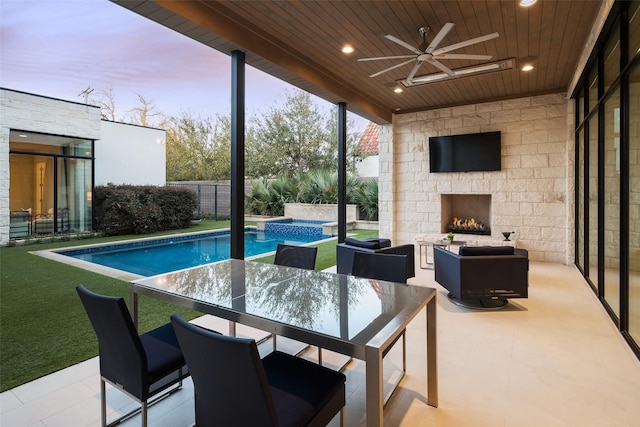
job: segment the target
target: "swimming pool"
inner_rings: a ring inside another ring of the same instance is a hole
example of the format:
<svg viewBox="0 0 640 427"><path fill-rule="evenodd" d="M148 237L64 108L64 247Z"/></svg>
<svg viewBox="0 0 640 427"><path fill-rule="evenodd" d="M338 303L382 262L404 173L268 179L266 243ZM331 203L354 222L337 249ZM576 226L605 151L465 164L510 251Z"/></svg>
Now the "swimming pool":
<svg viewBox="0 0 640 427"><path fill-rule="evenodd" d="M61 251L57 253L73 258L144 276L151 276L214 262L225 260L230 257L230 234L228 230L184 236L175 236L159 239L137 241L94 247ZM245 258L268 253L276 250L278 243L298 245L323 240L333 236L291 235L277 233L258 231L253 228L245 228Z"/></svg>

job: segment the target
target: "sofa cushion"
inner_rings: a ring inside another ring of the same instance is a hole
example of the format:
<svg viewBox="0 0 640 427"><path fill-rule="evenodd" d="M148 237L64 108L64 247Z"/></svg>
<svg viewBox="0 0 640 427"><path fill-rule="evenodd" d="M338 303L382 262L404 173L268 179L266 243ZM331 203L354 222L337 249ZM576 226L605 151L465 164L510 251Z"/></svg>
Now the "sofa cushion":
<svg viewBox="0 0 640 427"><path fill-rule="evenodd" d="M378 249L392 246L391 245L391 241L389 239L385 239L371 238L363 240L359 240L351 238L345 238L344 243L348 245L362 248L371 249Z"/></svg>
<svg viewBox="0 0 640 427"><path fill-rule="evenodd" d="M477 247L469 246L461 246L459 249L459 255L464 256L475 256L498 255L514 255L514 247L510 246L475 246Z"/></svg>

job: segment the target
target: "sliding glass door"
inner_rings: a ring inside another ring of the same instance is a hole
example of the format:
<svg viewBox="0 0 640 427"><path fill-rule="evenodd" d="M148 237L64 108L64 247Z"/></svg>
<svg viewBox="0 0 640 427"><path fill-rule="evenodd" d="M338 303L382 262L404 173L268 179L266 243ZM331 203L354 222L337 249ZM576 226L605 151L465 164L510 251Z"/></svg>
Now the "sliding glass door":
<svg viewBox="0 0 640 427"><path fill-rule="evenodd" d="M21 218L21 222L28 221L28 228L21 224L21 230L26 230L14 237L25 237L51 234L88 231L92 230L92 215L91 210L93 175L93 141L15 131L10 132L10 208L12 217Z"/></svg>

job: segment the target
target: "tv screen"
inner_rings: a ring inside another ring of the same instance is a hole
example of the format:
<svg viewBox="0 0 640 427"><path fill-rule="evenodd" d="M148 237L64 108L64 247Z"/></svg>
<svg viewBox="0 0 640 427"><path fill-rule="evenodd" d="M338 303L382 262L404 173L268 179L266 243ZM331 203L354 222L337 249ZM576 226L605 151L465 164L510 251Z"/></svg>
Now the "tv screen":
<svg viewBox="0 0 640 427"><path fill-rule="evenodd" d="M434 137L429 137L430 172L461 172L484 171L501 171L501 131L492 132Z"/></svg>

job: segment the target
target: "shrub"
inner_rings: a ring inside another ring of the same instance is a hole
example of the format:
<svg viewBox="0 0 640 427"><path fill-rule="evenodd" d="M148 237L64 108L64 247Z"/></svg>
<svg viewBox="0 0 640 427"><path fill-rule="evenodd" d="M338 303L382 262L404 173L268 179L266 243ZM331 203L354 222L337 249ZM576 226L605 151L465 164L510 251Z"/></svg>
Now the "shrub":
<svg viewBox="0 0 640 427"><path fill-rule="evenodd" d="M378 179L373 179L361 183L354 191L353 195L355 204L359 205L360 211L364 213L364 219L371 221L378 221Z"/></svg>
<svg viewBox="0 0 640 427"><path fill-rule="evenodd" d="M338 178L337 173L324 171L314 171L295 177L282 177L268 182L266 179L253 181L251 190L246 199L246 208L248 212L259 215L280 216L284 215L284 203L336 204L338 195ZM367 219L377 220L378 212L378 183L377 179L362 182L353 176L347 176L347 192L346 196L348 204L359 204Z"/></svg>
<svg viewBox="0 0 640 427"><path fill-rule="evenodd" d="M197 195L192 191L187 189L171 187L119 185L110 185L104 186L96 186L94 193L93 206L97 229L106 235L145 234L167 230L183 228L189 225L193 212L197 206Z"/></svg>

